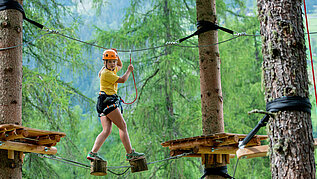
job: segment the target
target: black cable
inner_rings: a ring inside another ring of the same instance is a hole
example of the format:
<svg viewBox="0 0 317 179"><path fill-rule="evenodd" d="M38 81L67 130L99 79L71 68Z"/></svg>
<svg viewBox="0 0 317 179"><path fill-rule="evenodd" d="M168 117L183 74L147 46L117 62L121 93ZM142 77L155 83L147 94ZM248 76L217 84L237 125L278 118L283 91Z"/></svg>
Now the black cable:
<svg viewBox="0 0 317 179"><path fill-rule="evenodd" d="M53 156L49 156L42 154L36 154L41 158L46 158L58 161L69 164L80 167L85 168L90 168L90 165L89 165L75 161L61 157L56 156L52 155ZM107 166L107 170L109 170L109 172L118 175L122 175L126 173L129 169L130 168L134 166L118 166L110 167L112 166ZM176 156L175 156L160 160L152 162L147 163L147 165L148 165L164 161L167 161L173 159L177 159L190 154L192 153L184 153ZM128 168L122 173L116 173L108 169L118 169L120 168Z"/></svg>
<svg viewBox="0 0 317 179"><path fill-rule="evenodd" d="M124 172L120 173L116 173L112 171L110 169L106 169L111 173L119 176L121 175L125 175L123 174L127 173L130 168L127 168Z"/></svg>
<svg viewBox="0 0 317 179"><path fill-rule="evenodd" d="M45 36L53 33L49 32L44 34L43 34L25 43L24 43L14 46L2 48L0 48L0 52L1 51L7 50L15 48L22 46L29 46L31 42L35 41L36 40L40 39Z"/></svg>
<svg viewBox="0 0 317 179"><path fill-rule="evenodd" d="M45 158L54 160L58 161L72 165L83 168L90 168L90 166L85 164L74 161L67 159L62 158L60 157L54 156L50 156L41 154L37 154L37 156L41 158Z"/></svg>
<svg viewBox="0 0 317 179"><path fill-rule="evenodd" d="M235 165L234 172L232 177L234 178L236 171L239 161L239 159L238 157Z"/></svg>

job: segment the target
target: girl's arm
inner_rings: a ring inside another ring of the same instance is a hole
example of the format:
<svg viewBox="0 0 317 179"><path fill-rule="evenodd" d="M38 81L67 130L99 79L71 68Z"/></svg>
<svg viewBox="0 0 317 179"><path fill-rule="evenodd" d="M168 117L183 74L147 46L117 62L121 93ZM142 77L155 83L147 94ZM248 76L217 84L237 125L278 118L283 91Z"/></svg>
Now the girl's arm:
<svg viewBox="0 0 317 179"><path fill-rule="evenodd" d="M130 64L127 70L123 76L122 77L118 77L120 78L115 82L118 83L125 83L127 80L130 74L133 70L134 68L132 64Z"/></svg>
<svg viewBox="0 0 317 179"><path fill-rule="evenodd" d="M123 65L121 60L120 59L118 55L118 62L117 63L118 71L122 69ZM110 48L113 50L117 53L117 50L114 48Z"/></svg>
<svg viewBox="0 0 317 179"><path fill-rule="evenodd" d="M118 71L122 69L123 65L118 55L118 62L117 63Z"/></svg>

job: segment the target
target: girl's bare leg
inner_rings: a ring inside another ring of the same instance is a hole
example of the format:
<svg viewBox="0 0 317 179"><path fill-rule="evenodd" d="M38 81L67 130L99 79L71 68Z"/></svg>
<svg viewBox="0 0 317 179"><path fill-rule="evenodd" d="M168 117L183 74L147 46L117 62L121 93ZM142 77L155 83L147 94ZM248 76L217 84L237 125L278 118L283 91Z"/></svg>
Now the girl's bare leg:
<svg viewBox="0 0 317 179"><path fill-rule="evenodd" d="M105 141L106 139L110 134L112 130L112 123L110 119L105 116L101 116L100 118L103 129L103 130L97 137L95 141L94 145L92 149L92 152L97 153Z"/></svg>
<svg viewBox="0 0 317 179"><path fill-rule="evenodd" d="M110 112L107 116L119 129L119 132L120 138L124 146L127 153L131 153L132 151L132 147L130 142L129 135L127 129L126 123L121 114L119 109L117 107L114 111Z"/></svg>

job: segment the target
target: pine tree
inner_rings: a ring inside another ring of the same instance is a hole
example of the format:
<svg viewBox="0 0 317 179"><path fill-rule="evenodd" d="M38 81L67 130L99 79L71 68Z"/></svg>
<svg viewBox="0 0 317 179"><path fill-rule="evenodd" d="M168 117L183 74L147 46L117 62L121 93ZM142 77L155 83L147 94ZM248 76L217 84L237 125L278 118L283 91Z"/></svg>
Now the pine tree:
<svg viewBox="0 0 317 179"><path fill-rule="evenodd" d="M22 42L22 23L23 17L21 12L15 9L8 9L0 11L0 40L1 38L0 48L4 48L9 47L18 46L18 47L10 49L0 51L0 120L0 124L14 124L21 125L22 123L21 114L22 116L22 50L21 46L19 46ZM8 159L8 150L0 150L0 178L22 178L22 162L19 156L20 152L14 151L14 159ZM17 2L22 4L22 0Z"/></svg>
<svg viewBox="0 0 317 179"><path fill-rule="evenodd" d="M302 1L278 0L269 1L263 0L258 0L258 5L259 17L261 25L261 32L263 43L263 65L265 89L265 101L269 102L275 99L285 96L298 96L307 98L309 94L308 87L308 79L305 46L305 41L303 28L302 9L301 10ZM314 152L312 130L312 125L310 113L301 111L286 110L278 113L275 117L270 119L269 124L270 151L272 178L315 178L315 167Z"/></svg>

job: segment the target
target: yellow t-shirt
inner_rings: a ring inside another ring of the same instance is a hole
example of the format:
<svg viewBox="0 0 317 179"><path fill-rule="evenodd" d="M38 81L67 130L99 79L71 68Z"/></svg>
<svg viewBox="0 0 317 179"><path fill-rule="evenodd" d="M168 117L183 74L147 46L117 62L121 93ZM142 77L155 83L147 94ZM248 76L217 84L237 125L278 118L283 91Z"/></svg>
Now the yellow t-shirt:
<svg viewBox="0 0 317 179"><path fill-rule="evenodd" d="M103 91L108 95L118 94L117 93L118 84L116 82L119 78L120 77L116 74L118 70L117 66L114 71L109 70L105 68L101 73L100 80L100 91Z"/></svg>

